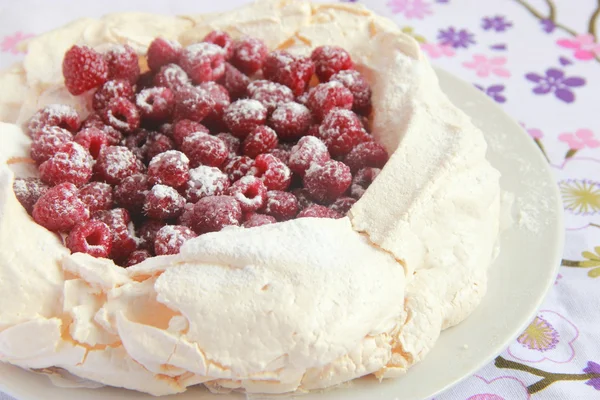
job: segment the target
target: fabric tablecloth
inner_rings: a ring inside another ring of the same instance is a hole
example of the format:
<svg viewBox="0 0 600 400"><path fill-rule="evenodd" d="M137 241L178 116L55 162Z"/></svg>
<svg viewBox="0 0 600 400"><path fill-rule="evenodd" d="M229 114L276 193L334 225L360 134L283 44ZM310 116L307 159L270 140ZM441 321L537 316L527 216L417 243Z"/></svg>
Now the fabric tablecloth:
<svg viewBox="0 0 600 400"><path fill-rule="evenodd" d="M445 400L600 399L600 62L600 0L362 0L364 4L380 14L392 18L404 31L417 39L433 63L472 83L493 99L523 126L545 155L558 183L564 202L566 233L566 246L559 277L531 325L496 360L436 399ZM221 0L217 2L185 0L174 1L122 0L82 1L2 0L0 4L0 69L22 59L19 43L25 39L84 16L99 16L108 12L137 10L170 14L207 12L230 9L248 0ZM11 399L0 393L0 400Z"/></svg>

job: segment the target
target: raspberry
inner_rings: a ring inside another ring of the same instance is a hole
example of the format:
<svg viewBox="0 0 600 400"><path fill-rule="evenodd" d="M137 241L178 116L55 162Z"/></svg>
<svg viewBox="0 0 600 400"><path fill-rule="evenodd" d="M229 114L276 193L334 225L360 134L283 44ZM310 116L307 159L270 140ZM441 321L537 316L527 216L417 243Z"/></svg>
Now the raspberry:
<svg viewBox="0 0 600 400"><path fill-rule="evenodd" d="M156 132L150 132L147 137L147 139L142 147L142 152L144 156L144 160L148 162L157 155L170 150L174 149L175 145L173 140L167 136L163 134Z"/></svg>
<svg viewBox="0 0 600 400"><path fill-rule="evenodd" d="M210 132L204 125L194 121L185 119L181 119L174 124L173 129L173 138L177 146L181 147L185 138L196 132L199 132L207 134Z"/></svg>
<svg viewBox="0 0 600 400"><path fill-rule="evenodd" d="M353 104L353 96L349 89L339 82L335 81L320 84L310 90L307 105L317 120L322 121L325 116L332 110L335 108L340 108L350 110Z"/></svg>
<svg viewBox="0 0 600 400"><path fill-rule="evenodd" d="M131 211L135 211L139 212L143 206L146 195L150 188L150 184L147 176L143 174L134 174L123 179L114 189L114 201L121 207L123 207Z"/></svg>
<svg viewBox="0 0 600 400"><path fill-rule="evenodd" d="M82 146L87 150L95 160L97 158L102 148L111 144L111 140L109 136L103 131L99 129L94 127L85 128L78 132L75 136L74 141ZM33 150L33 144L32 147Z"/></svg>
<svg viewBox="0 0 600 400"><path fill-rule="evenodd" d="M312 117L308 108L301 104L294 102L288 102L277 107L272 114L269 121L270 126L276 131L279 138L286 141L293 141L298 139L306 134L312 122Z"/></svg>
<svg viewBox="0 0 600 400"><path fill-rule="evenodd" d="M233 51L230 62L241 71L247 75L251 75L261 69L268 53L268 48L262 40L246 36L235 41L233 45Z"/></svg>
<svg viewBox="0 0 600 400"><path fill-rule="evenodd" d="M216 196L224 194L230 186L230 183L227 175L217 168L206 166L200 166L189 171L189 179L183 188L183 192L188 202L195 203L202 198L210 196Z"/></svg>
<svg viewBox="0 0 600 400"><path fill-rule="evenodd" d="M298 103L306 106L307 104L310 91L306 91L299 96L297 96L295 101Z"/></svg>
<svg viewBox="0 0 600 400"><path fill-rule="evenodd" d="M264 183L268 190L278 190L285 191L289 186L291 182L291 171L281 160L270 154L260 154L256 158L250 174L260 178Z"/></svg>
<svg viewBox="0 0 600 400"><path fill-rule="evenodd" d="M294 56L284 50L280 50L269 53L264 62L263 70L264 78L290 87L295 96L299 96L306 90L315 70L315 64L308 58L304 57Z"/></svg>
<svg viewBox="0 0 600 400"><path fill-rule="evenodd" d="M140 242L140 247L154 252L154 244L156 235L158 231L162 228L167 225L166 221L148 219L141 224L136 231L138 237Z"/></svg>
<svg viewBox="0 0 600 400"><path fill-rule="evenodd" d="M158 183L177 188L185 184L189 178L189 158L184 154L175 150L169 150L153 157L148 166L148 175L151 184L156 184Z"/></svg>
<svg viewBox="0 0 600 400"><path fill-rule="evenodd" d="M277 222L275 218L271 216L262 214L255 213L251 213L245 217L245 220L242 225L246 228L258 227L259 226L276 223Z"/></svg>
<svg viewBox="0 0 600 400"><path fill-rule="evenodd" d="M239 203L233 196L214 196L202 198L194 206L193 228L196 233L201 234L219 231L226 226L238 226L242 218L242 211Z"/></svg>
<svg viewBox="0 0 600 400"><path fill-rule="evenodd" d="M174 64L168 64L163 66L162 66L153 79L155 86L164 87L168 88L175 92L191 85L191 81L189 77L185 71L178 65Z"/></svg>
<svg viewBox="0 0 600 400"><path fill-rule="evenodd" d="M149 251L145 250L134 250L129 256L125 264L125 267L130 267L138 264L146 260L147 259L152 257L152 255Z"/></svg>
<svg viewBox="0 0 600 400"><path fill-rule="evenodd" d="M66 238L65 243L66 247L70 249L72 253L86 253L94 257L108 257L112 248L112 239L109 227L104 222L93 220L80 223L74 227Z"/></svg>
<svg viewBox="0 0 600 400"><path fill-rule="evenodd" d="M110 184L118 184L124 179L139 172L140 168L135 155L130 150L125 147L117 146L110 146L102 148L95 164L95 172L100 179Z"/></svg>
<svg viewBox="0 0 600 400"><path fill-rule="evenodd" d="M35 140L39 136L39 132L45 127L52 127L54 126L65 129L73 133L79 129L80 123L80 119L75 109L70 106L58 104L51 104L36 112L29 121L28 126L29 135Z"/></svg>
<svg viewBox="0 0 600 400"><path fill-rule="evenodd" d="M139 127L140 121L140 117L139 112L134 103L123 97L111 99L106 107L106 108L101 111L101 115L104 122L108 125L118 130L128 133L132 132Z"/></svg>
<svg viewBox="0 0 600 400"><path fill-rule="evenodd" d="M93 109L97 111L101 111L108 105L109 101L115 98L122 97L132 100L135 94L132 86L129 81L120 79L121 80L111 80L104 83L95 93L92 101Z"/></svg>
<svg viewBox="0 0 600 400"><path fill-rule="evenodd" d="M267 110L259 101L250 99L242 99L231 103L225 110L223 119L229 130L233 135L242 139L246 137L253 129L265 123L267 116Z"/></svg>
<svg viewBox="0 0 600 400"><path fill-rule="evenodd" d="M178 254L184 243L198 236L187 226L176 225L166 225L157 232L154 244L155 255L165 255Z"/></svg>
<svg viewBox="0 0 600 400"><path fill-rule="evenodd" d="M377 177L381 170L377 168L369 167L365 167L367 168L360 169L355 175L352 181L350 192L351 196L357 199L360 199L370 185L375 179Z"/></svg>
<svg viewBox="0 0 600 400"><path fill-rule="evenodd" d="M248 175L254 166L254 160L249 157L245 156L240 156L232 159L224 166L223 170L228 176L231 182L235 182L242 177Z"/></svg>
<svg viewBox="0 0 600 400"><path fill-rule="evenodd" d="M143 89L136 97L136 104L140 112L142 118L153 121L159 121L166 120L172 114L175 103L175 97L173 93L169 88L161 87L155 87L153 88Z"/></svg>
<svg viewBox="0 0 600 400"><path fill-rule="evenodd" d="M299 205L298 200L294 194L287 192L274 190L267 192L267 197L263 211L264 213L274 217L278 221L285 221L294 218L299 211Z"/></svg>
<svg viewBox="0 0 600 400"><path fill-rule="evenodd" d="M342 109L334 109L324 119L318 130L318 136L327 146L331 156L335 157L344 155L350 152L353 147L359 143L364 134L364 130L360 121L356 114L348 110Z"/></svg>
<svg viewBox="0 0 600 400"><path fill-rule="evenodd" d="M95 212L92 219L105 223L109 228L112 240L112 248L110 252L110 257L118 263L124 263L132 252L137 249L137 244L136 239L129 228L130 216L128 212L121 208L117 208L110 210Z"/></svg>
<svg viewBox="0 0 600 400"><path fill-rule="evenodd" d="M250 79L236 68L227 62L225 66L225 71L223 76L219 82L227 89L232 99L237 99L241 98L245 96L247 88L250 82Z"/></svg>
<svg viewBox="0 0 600 400"><path fill-rule="evenodd" d="M196 87L189 86L178 90L175 95L175 120L186 119L201 122L205 117L211 113L215 106L215 102L207 91Z"/></svg>
<svg viewBox="0 0 600 400"><path fill-rule="evenodd" d="M184 208L184 210L180 216L176 220L178 225L183 225L191 228L193 224L194 214L194 203L187 203Z"/></svg>
<svg viewBox="0 0 600 400"><path fill-rule="evenodd" d="M186 201L176 190L168 186L160 184L156 184L148 193L144 203L144 211L147 216L151 218L164 220L178 217L183 211Z"/></svg>
<svg viewBox="0 0 600 400"><path fill-rule="evenodd" d="M89 181L92 175L92 164L93 160L87 150L78 144L73 142L68 142L59 148L52 157L40 165L39 170L41 179L46 183L50 185L55 185L60 183L69 182L77 185L81 185Z"/></svg>
<svg viewBox="0 0 600 400"><path fill-rule="evenodd" d="M78 196L87 206L90 212L93 213L97 211L111 209L113 205L113 188L108 184L100 182L90 182L82 187L79 191Z"/></svg>
<svg viewBox="0 0 600 400"><path fill-rule="evenodd" d="M53 155L65 144L73 140L73 135L68 131L62 128L55 126L48 126L43 128L40 135L31 143L30 154L31 158L39 165L49 159Z"/></svg>
<svg viewBox="0 0 600 400"><path fill-rule="evenodd" d="M73 46L66 52L63 60L62 69L66 87L69 92L74 95L79 95L91 89L96 88L103 84L107 79L109 70L108 65L101 54L86 46Z"/></svg>
<svg viewBox="0 0 600 400"><path fill-rule="evenodd" d="M45 184L38 178L33 178L16 178L13 183L13 190L17 199L30 215L35 204L38 200L49 188L49 186Z"/></svg>
<svg viewBox="0 0 600 400"><path fill-rule="evenodd" d="M204 37L203 42L211 43L220 47L223 49L225 59L231 58L233 51L233 40L229 34L225 32L218 30L214 30L208 34Z"/></svg>
<svg viewBox="0 0 600 400"><path fill-rule="evenodd" d="M240 149L241 143L239 139L229 133L220 133L215 136L223 141L226 145L228 149L228 159L232 159L240 154Z"/></svg>
<svg viewBox="0 0 600 400"><path fill-rule="evenodd" d="M180 150L188 156L192 167L196 167L200 165L205 165L215 167L219 167L223 164L227 157L228 153L227 145L219 138L202 133L197 132L185 138Z"/></svg>
<svg viewBox="0 0 600 400"><path fill-rule="evenodd" d="M138 57L133 48L128 45L115 45L108 50L108 52L104 55L108 66L108 75L109 79L121 79L129 81L131 84L135 84L140 74L140 70Z"/></svg>
<svg viewBox="0 0 600 400"><path fill-rule="evenodd" d="M289 168L295 173L302 177L304 176L307 169L314 163L321 164L329 160L330 158L327 148L321 140L312 136L306 136L301 138L295 146L291 150L289 162Z"/></svg>
<svg viewBox="0 0 600 400"><path fill-rule="evenodd" d="M225 52L221 47L211 43L202 42L190 45L183 50L180 59L180 65L192 79L196 83L200 83L208 81L215 81L219 79L223 76L225 67L225 60L224 56Z"/></svg>
<svg viewBox="0 0 600 400"><path fill-rule="evenodd" d="M266 107L269 115L280 105L290 102L294 100L294 95L290 88L281 84L264 80L259 80L251 83L247 86L247 91L251 98L258 101Z"/></svg>
<svg viewBox="0 0 600 400"><path fill-rule="evenodd" d="M349 187L352 182L352 176L349 167L341 162L333 160L320 164L313 163L310 168L306 171L303 182L305 187L309 192L313 198L320 202L327 203L332 202L344 193Z"/></svg>
<svg viewBox="0 0 600 400"><path fill-rule="evenodd" d="M343 70L352 70L354 65L348 52L342 48L337 46L321 46L312 51L311 58L315 64L315 72L321 82L326 82L330 80L331 76Z"/></svg>
<svg viewBox="0 0 600 400"><path fill-rule="evenodd" d="M290 152L290 150L288 150L280 146L268 152L270 154L271 154L277 158L284 163L284 164L289 166Z"/></svg>
<svg viewBox="0 0 600 400"><path fill-rule="evenodd" d="M160 37L153 40L150 44L147 51L147 62L150 69L156 72L164 65L177 63L177 62L182 51L181 45L176 41L165 39Z"/></svg>
<svg viewBox="0 0 600 400"><path fill-rule="evenodd" d="M330 205L330 209L331 209L337 212L342 215L346 215L350 208L355 204L357 200L351 197L339 197L334 203Z"/></svg>
<svg viewBox="0 0 600 400"><path fill-rule="evenodd" d="M299 210L303 210L315 204L315 203L311 197L310 194L307 189L303 188L299 188L298 189L294 189L291 193L295 195L298 200Z"/></svg>
<svg viewBox="0 0 600 400"><path fill-rule="evenodd" d="M297 216L297 218L304 218L308 217L315 218L327 218L338 219L344 217L341 214L327 207L315 204L308 207L301 211Z"/></svg>
<svg viewBox="0 0 600 400"><path fill-rule="evenodd" d="M249 157L254 158L260 154L269 152L271 150L277 147L278 142L277 135L274 130L266 126L259 126L250 132L250 133L244 140L242 147L243 154Z"/></svg>
<svg viewBox="0 0 600 400"><path fill-rule="evenodd" d="M85 221L89 219L90 214L84 202L80 200L77 194L77 187L71 183L61 183L49 189L44 193L40 197L33 207L32 215L34 220L40 225L52 231L59 232L64 232L69 231L77 223Z"/></svg>
<svg viewBox="0 0 600 400"><path fill-rule="evenodd" d="M145 151L144 146L149 138L150 132L144 129L139 129L136 133L128 135L123 142L123 145L128 149L135 155L138 160L144 160L145 156Z"/></svg>
<svg viewBox="0 0 600 400"><path fill-rule="evenodd" d="M372 91L370 85L358 71L352 70L348 70L344 71L341 71L331 77L331 81L337 81L343 84L347 88L348 88L353 95L353 111L361 115L369 115L371 108L371 99Z"/></svg>
<svg viewBox="0 0 600 400"><path fill-rule="evenodd" d="M367 167L383 168L388 159L388 155L387 152L383 146L375 142L367 142L359 144L350 151L346 156L344 160L345 164L349 166L352 172L354 173L360 169Z"/></svg>
<svg viewBox="0 0 600 400"><path fill-rule="evenodd" d="M199 85L198 89L205 91L208 96L213 100L212 106L209 112L206 116L204 122L211 124L220 128L223 126L223 115L225 108L231 103L229 94L226 88L212 81L210 82L205 82Z"/></svg>
<svg viewBox="0 0 600 400"><path fill-rule="evenodd" d="M174 124L167 122L165 122L158 127L158 131L163 134L171 138L173 137L173 130Z"/></svg>
<svg viewBox="0 0 600 400"><path fill-rule="evenodd" d="M264 184L260 179L253 176L244 176L231 185L231 187L227 190L227 194L235 198L240 204L241 210L245 213L257 211L258 209L262 208L265 203L267 196L267 189Z"/></svg>
<svg viewBox="0 0 600 400"><path fill-rule="evenodd" d="M123 136L121 132L111 126L105 125L100 115L94 113L89 115L82 125L82 129L92 128L96 128L100 130L106 134L108 138L110 145L117 145L121 143Z"/></svg>

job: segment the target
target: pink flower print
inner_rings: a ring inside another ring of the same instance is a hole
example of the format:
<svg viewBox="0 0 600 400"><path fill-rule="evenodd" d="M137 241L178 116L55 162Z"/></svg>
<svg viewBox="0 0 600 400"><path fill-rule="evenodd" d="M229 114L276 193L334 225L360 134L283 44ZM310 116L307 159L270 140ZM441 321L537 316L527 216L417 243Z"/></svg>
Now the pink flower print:
<svg viewBox="0 0 600 400"><path fill-rule="evenodd" d="M453 387L446 391L440 396L436 396L436 400L449 400L454 399L477 400L527 400L531 398L526 386L521 380L511 376L503 376L489 380L477 375L473 375L461 383Z"/></svg>
<svg viewBox="0 0 600 400"><path fill-rule="evenodd" d="M595 42L594 35L587 33L589 34L582 34L578 35L574 38L561 39L557 40L557 44L562 47L576 50L574 51L574 57L579 60L591 60L596 56L600 56L600 42Z"/></svg>
<svg viewBox="0 0 600 400"><path fill-rule="evenodd" d="M580 129L573 133L563 133L558 136L558 140L568 144L569 148L572 150L580 150L586 148L596 148L600 146L600 141L594 138L594 134L591 130L587 129Z"/></svg>
<svg viewBox="0 0 600 400"><path fill-rule="evenodd" d="M34 36L34 35L30 34L26 34L22 32L18 31L11 35L5 36L0 43L0 50L3 52L9 52L13 54L25 53L25 50L19 48L19 44L24 40Z"/></svg>
<svg viewBox="0 0 600 400"><path fill-rule="evenodd" d="M507 61L506 57L501 56L493 57L489 58L483 55L479 54L475 54L473 57L473 61L463 63L463 66L470 69L474 69L479 77L487 77L491 74L501 77L510 77L510 72L503 66Z"/></svg>
<svg viewBox="0 0 600 400"><path fill-rule="evenodd" d="M451 46L438 43L421 43L421 49L427 53L429 57L433 59L443 57L453 57L455 54L455 52Z"/></svg>
<svg viewBox="0 0 600 400"><path fill-rule="evenodd" d="M534 139L540 139L544 137L543 133L540 129L534 128L529 128L531 129L527 129L528 134Z"/></svg>
<svg viewBox="0 0 600 400"><path fill-rule="evenodd" d="M390 8L392 13L397 14L402 14L408 19L423 19L427 15L432 15L431 5L423 0L390 0L387 4Z"/></svg>

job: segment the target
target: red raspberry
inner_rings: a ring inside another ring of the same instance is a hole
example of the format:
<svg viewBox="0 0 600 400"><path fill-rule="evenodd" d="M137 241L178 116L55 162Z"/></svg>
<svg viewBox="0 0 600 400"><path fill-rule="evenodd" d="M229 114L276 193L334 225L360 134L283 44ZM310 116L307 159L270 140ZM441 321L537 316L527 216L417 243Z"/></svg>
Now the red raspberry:
<svg viewBox="0 0 600 400"><path fill-rule="evenodd" d="M218 30L214 30L208 34L204 37L203 42L211 43L220 47L223 49L225 59L231 58L233 51L233 40L229 34L225 32Z"/></svg>
<svg viewBox="0 0 600 400"><path fill-rule="evenodd" d="M149 251L145 250L134 250L129 256L125 264L125 267L130 267L138 264L146 260L147 259L152 257L152 255Z"/></svg>
<svg viewBox="0 0 600 400"><path fill-rule="evenodd" d="M118 130L128 133L135 131L140 126L140 114L134 103L123 97L111 99L106 108L102 110L101 115L106 124Z"/></svg>
<svg viewBox="0 0 600 400"><path fill-rule="evenodd" d="M269 115L280 105L290 102L294 100L294 95L290 88L281 84L264 80L259 80L251 83L247 86L247 91L251 98L258 101L266 107Z"/></svg>
<svg viewBox="0 0 600 400"><path fill-rule="evenodd" d="M28 126L29 133L34 141L39 135L39 132L45 127L52 127L54 126L65 129L73 133L79 129L80 123L80 119L75 109L70 106L59 104L51 104L36 112L29 121Z"/></svg>
<svg viewBox="0 0 600 400"><path fill-rule="evenodd" d="M327 207L315 204L308 207L301 211L297 216L297 218L305 218L309 217L314 218L325 218L338 219L344 217L341 214Z"/></svg>
<svg viewBox="0 0 600 400"><path fill-rule="evenodd" d="M132 86L129 81L120 79L121 80L111 80L104 83L95 93L92 101L93 109L97 111L101 111L108 105L109 101L115 98L123 97L132 100L135 94Z"/></svg>
<svg viewBox="0 0 600 400"><path fill-rule="evenodd" d="M359 144L350 151L346 156L344 160L345 164L349 166L352 172L354 173L360 169L367 167L383 168L388 159L388 155L387 152L383 146L375 142L367 142Z"/></svg>
<svg viewBox="0 0 600 400"><path fill-rule="evenodd" d="M82 129L92 128L96 128L100 130L106 134L109 140L109 145L119 145L123 139L122 133L114 128L105 124L99 114L94 113L89 115L82 125Z"/></svg>
<svg viewBox="0 0 600 400"><path fill-rule="evenodd" d="M215 101L206 90L200 89L196 87L189 86L178 90L175 95L175 120L186 119L201 122L205 117L211 113L215 106Z"/></svg>
<svg viewBox="0 0 600 400"><path fill-rule="evenodd" d="M128 135L123 142L123 145L131 151L135 155L138 160L144 160L145 156L145 151L144 146L148 140L150 135L150 132L144 129L139 129L136 133Z"/></svg>
<svg viewBox="0 0 600 400"><path fill-rule="evenodd" d="M301 104L294 102L288 102L277 107L272 114L269 121L270 126L276 131L278 136L281 140L292 141L297 140L306 134L312 122L312 116L308 108Z"/></svg>
<svg viewBox="0 0 600 400"><path fill-rule="evenodd" d="M162 228L167 225L167 221L157 220L148 219L143 221L139 227L136 230L137 237L139 238L140 243L140 247L154 252L154 244L156 235L158 231Z"/></svg>
<svg viewBox="0 0 600 400"><path fill-rule="evenodd" d="M284 163L284 164L289 166L289 162L290 156L291 151L287 149L280 146L268 152L270 154L271 154L277 158Z"/></svg>
<svg viewBox="0 0 600 400"><path fill-rule="evenodd" d="M353 94L344 85L336 81L329 82L320 84L310 90L307 105L317 120L320 121L331 111L336 108L340 108L350 110L353 104Z"/></svg>
<svg viewBox="0 0 600 400"><path fill-rule="evenodd" d="M230 104L225 110L223 119L228 128L233 135L242 139L246 137L253 129L265 123L267 116L267 109L258 101L250 99L241 99Z"/></svg>
<svg viewBox="0 0 600 400"><path fill-rule="evenodd" d="M264 78L287 86L291 89L295 96L300 96L306 90L315 70L314 63L309 58L292 55L285 51L279 50L270 53L265 60L263 70Z"/></svg>
<svg viewBox="0 0 600 400"><path fill-rule="evenodd" d="M178 254L181 248L185 242L198 236L187 226L175 225L166 225L157 232L154 244L155 255L167 255Z"/></svg>
<svg viewBox="0 0 600 400"><path fill-rule="evenodd" d="M262 214L255 213L251 213L245 217L245 221L243 223L244 228L249 228L276 223L277 222L275 218L271 216Z"/></svg>
<svg viewBox="0 0 600 400"><path fill-rule="evenodd" d="M55 185L60 183L69 182L79 186L89 181L92 175L92 166L93 160L88 151L77 143L69 142L60 147L51 158L40 165L39 170L41 179L50 185Z"/></svg>
<svg viewBox="0 0 600 400"><path fill-rule="evenodd" d="M249 157L254 158L260 154L269 152L277 147L278 143L277 135L274 130L266 126L259 126L250 132L250 133L244 140L242 147L243 154Z"/></svg>
<svg viewBox="0 0 600 400"><path fill-rule="evenodd" d="M240 149L241 143L239 139L229 133L220 133L215 136L223 141L226 145L228 149L228 159L232 159L240 154Z"/></svg>
<svg viewBox="0 0 600 400"><path fill-rule="evenodd" d="M206 93L213 101L212 107L210 111L206 116L205 121L207 124L211 124L220 128L223 127L223 114L225 109L231 102L229 94L226 88L214 82L210 81L211 82L205 82L199 85L198 89L206 92Z"/></svg>
<svg viewBox="0 0 600 400"><path fill-rule="evenodd" d="M135 211L139 212L142 208L146 195L150 188L150 184L147 176L142 174L134 174L123 179L114 189L114 200L118 205L131 211Z"/></svg>
<svg viewBox="0 0 600 400"><path fill-rule="evenodd" d="M30 215L35 204L38 200L49 188L49 186L45 184L38 178L16 178L13 183L13 190L17 199Z"/></svg>
<svg viewBox="0 0 600 400"><path fill-rule="evenodd" d="M113 188L108 184L100 182L90 182L82 187L78 192L79 197L87 206L91 213L102 210L108 210L112 208L113 204Z"/></svg>
<svg viewBox="0 0 600 400"><path fill-rule="evenodd" d="M248 175L254 166L254 160L249 157L245 156L240 156L232 159L224 166L223 170L228 176L231 182L235 182L242 177Z"/></svg>
<svg viewBox="0 0 600 400"><path fill-rule="evenodd" d="M315 72L321 82L326 82L330 80L331 76L343 70L351 70L354 66L350 55L347 51L340 47L336 46L321 46L312 51L311 58L315 64Z"/></svg>
<svg viewBox="0 0 600 400"><path fill-rule="evenodd" d="M185 138L196 132L204 133L209 135L209 130L203 125L198 122L186 119L182 119L174 123L173 130L173 138L177 146L181 147Z"/></svg>
<svg viewBox="0 0 600 400"><path fill-rule="evenodd" d="M239 203L233 196L212 196L200 199L194 206L194 211L193 228L196 233L201 234L219 231L227 226L239 226L242 216L241 208Z"/></svg>
<svg viewBox="0 0 600 400"><path fill-rule="evenodd" d="M298 200L294 194L287 192L274 190L267 192L267 197L263 211L264 213L274 217L277 221L285 221L293 218L299 213L299 205Z"/></svg>
<svg viewBox="0 0 600 400"><path fill-rule="evenodd" d="M165 122L158 127L158 131L163 134L171 138L173 138L173 130L174 124L169 122Z"/></svg>
<svg viewBox="0 0 600 400"><path fill-rule="evenodd" d="M310 194L307 189L303 188L299 188L298 189L294 189L291 193L295 195L298 200L299 210L303 210L315 204L314 200L311 198Z"/></svg>
<svg viewBox="0 0 600 400"><path fill-rule="evenodd" d="M181 151L189 157L192 167L196 167L200 165L204 165L216 167L220 167L224 162L228 155L227 145L219 138L202 133L197 132L185 138L181 147Z"/></svg>
<svg viewBox="0 0 600 400"><path fill-rule="evenodd" d="M318 130L318 136L327 146L331 156L335 157L344 155L350 152L361 140L364 134L364 130L360 121L356 114L348 110L338 108L331 111L324 119Z"/></svg>
<svg viewBox="0 0 600 400"><path fill-rule="evenodd" d="M350 208L355 204L357 200L351 197L339 197L334 203L330 205L330 209L331 209L337 212L342 215L346 215Z"/></svg>
<svg viewBox="0 0 600 400"><path fill-rule="evenodd" d="M100 179L114 185L119 183L124 179L141 171L135 155L130 150L125 147L117 146L109 146L103 148L100 152L95 165L95 171Z"/></svg>
<svg viewBox="0 0 600 400"><path fill-rule="evenodd" d="M353 178L352 183L350 190L351 196L357 199L361 198L367 189L379 174L381 170L377 168L370 167L366 167L358 171Z"/></svg>
<svg viewBox="0 0 600 400"><path fill-rule="evenodd" d="M219 79L223 76L225 67L225 60L224 56L225 52L221 47L211 43L202 42L190 45L183 50L180 59L180 65L192 79L196 83L200 83L208 81L215 81Z"/></svg>
<svg viewBox="0 0 600 400"><path fill-rule="evenodd" d="M147 51L147 62L150 69L156 72L163 66L169 64L176 64L182 51L182 48L179 42L162 38L159 37L153 40L150 44Z"/></svg>
<svg viewBox="0 0 600 400"><path fill-rule="evenodd" d="M237 99L241 98L245 96L247 88L250 82L249 78L229 63L226 63L225 68L224 76L221 78L220 82L228 91L232 99Z"/></svg>
<svg viewBox="0 0 600 400"><path fill-rule="evenodd" d="M327 148L321 140L312 136L305 136L300 139L296 145L292 148L288 165L292 171L302 177L304 176L307 169L314 163L321 164L329 160L330 158Z"/></svg>
<svg viewBox="0 0 600 400"><path fill-rule="evenodd" d="M151 218L164 220L178 217L183 211L186 201L176 190L168 186L160 184L156 184L148 193L144 203L144 211L147 216Z"/></svg>
<svg viewBox="0 0 600 400"><path fill-rule="evenodd" d="M235 41L233 45L233 53L230 61L234 66L247 75L251 75L261 69L268 53L268 48L262 40L246 36Z"/></svg>
<svg viewBox="0 0 600 400"><path fill-rule="evenodd" d="M88 150L92 157L96 159L103 147L111 145L111 139L103 130L93 127L83 129L76 134L74 141L82 146L87 150Z"/></svg>
<svg viewBox="0 0 600 400"><path fill-rule="evenodd" d="M59 232L64 232L69 231L72 227L78 223L89 219L90 214L84 202L80 200L77 194L77 187L71 183L61 183L49 189L43 194L40 197L33 207L32 215L34 220L40 225L52 231Z"/></svg>
<svg viewBox="0 0 600 400"><path fill-rule="evenodd" d="M352 70L345 71L341 71L331 77L331 81L337 81L343 84L347 88L348 88L353 95L353 111L361 115L368 115L371 110L371 101L372 91L370 85L358 71Z"/></svg>
<svg viewBox="0 0 600 400"><path fill-rule="evenodd" d="M324 163L320 164L313 163L310 168L306 171L303 182L305 187L309 192L313 198L320 202L327 203L332 202L344 193L350 186L352 182L352 176L349 167L341 162L333 160L329 160Z"/></svg>
<svg viewBox="0 0 600 400"><path fill-rule="evenodd" d="M109 256L118 263L125 263L130 254L137 249L137 243L136 239L129 228L130 216L128 212L121 208L117 208L110 210L95 212L93 219L105 223L110 229L112 240L112 248Z"/></svg>
<svg viewBox="0 0 600 400"><path fill-rule="evenodd" d="M169 88L161 87L155 87L153 88L143 89L136 97L136 104L141 114L141 117L147 120L156 121L160 121L165 120L170 117L173 111L175 103L175 97L173 93Z"/></svg>
<svg viewBox="0 0 600 400"><path fill-rule="evenodd" d="M264 183L268 190L277 190L286 191L291 182L291 171L283 162L271 154L261 154L256 157L250 174L260 178Z"/></svg>
<svg viewBox="0 0 600 400"><path fill-rule="evenodd" d="M175 150L171 150L158 154L151 159L148 168L148 175L151 184L156 184L158 183L177 188L185 184L189 178L189 158L184 154Z"/></svg>
<svg viewBox="0 0 600 400"><path fill-rule="evenodd" d="M107 80L109 68L107 63L102 55L94 50L86 46L73 46L66 52L63 60L62 69L66 87L69 92L74 95L79 95L91 89L99 87Z"/></svg>
<svg viewBox="0 0 600 400"><path fill-rule="evenodd" d="M158 72L154 77L154 82L155 86L164 87L168 88L175 92L191 85L191 81L189 77L185 71L178 65L174 64L168 64L163 66L162 66Z"/></svg>
<svg viewBox="0 0 600 400"><path fill-rule="evenodd" d="M74 227L66 238L65 243L66 247L70 249L72 253L85 253L95 257L108 257L112 248L112 239L109 227L101 221L91 220L80 223Z"/></svg>
<svg viewBox="0 0 600 400"><path fill-rule="evenodd" d="M216 196L224 194L230 186L228 176L216 167L200 166L189 171L189 179L183 188L183 192L188 202L195 203L202 198L210 196Z"/></svg>
<svg viewBox="0 0 600 400"><path fill-rule="evenodd" d="M297 96L295 101L300 104L307 106L308 99L310 91L306 91L299 96Z"/></svg>
<svg viewBox="0 0 600 400"><path fill-rule="evenodd" d="M193 224L194 214L194 203L187 203L184 208L184 210L182 214L176 220L178 225L183 225L191 228Z"/></svg>
<svg viewBox="0 0 600 400"><path fill-rule="evenodd" d="M49 159L53 155L65 144L73 140L73 135L68 131L62 128L55 126L47 126L42 129L43 134L41 134L31 143L30 154L31 158L39 165Z"/></svg>
<svg viewBox="0 0 600 400"><path fill-rule="evenodd" d="M227 190L227 194L234 197L240 204L242 212L247 213L256 211L264 206L267 196L267 189L264 184L260 179L253 176L244 176L231 185L231 187Z"/></svg>
<svg viewBox="0 0 600 400"><path fill-rule="evenodd" d="M113 45L105 55L105 57L108 67L108 75L109 79L121 79L129 81L131 84L135 84L140 74L140 70L138 57L133 48L128 45Z"/></svg>
<svg viewBox="0 0 600 400"><path fill-rule="evenodd" d="M150 132L146 141L142 147L142 151L144 155L144 160L148 162L157 155L176 148L175 147L174 141L166 135L156 132Z"/></svg>

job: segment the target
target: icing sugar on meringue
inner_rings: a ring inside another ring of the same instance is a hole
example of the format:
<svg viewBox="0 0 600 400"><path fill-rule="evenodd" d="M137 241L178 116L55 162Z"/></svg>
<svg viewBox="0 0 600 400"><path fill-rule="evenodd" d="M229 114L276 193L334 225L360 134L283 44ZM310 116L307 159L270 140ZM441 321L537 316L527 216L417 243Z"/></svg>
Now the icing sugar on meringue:
<svg viewBox="0 0 600 400"><path fill-rule="evenodd" d="M486 144L480 131L442 93L435 74L415 41L390 22L358 5L341 4L329 5L290 0L266 0L223 14L176 17L132 13L80 20L31 40L25 62L0 75L0 108L0 134L3 138L0 159L0 284L0 360L30 369L42 368L59 374L159 395L182 392L189 386L202 383L215 392L239 389L249 392L277 393L324 388L371 373L380 378L398 376L426 355L442 330L463 320L478 305L486 289L487 269L493 258L499 227L499 173L485 160ZM373 133L392 155L373 184L342 220L301 219L249 229L233 228L201 236L186 243L180 254L155 257L125 270L108 261L83 254L69 254L59 237L33 222L15 198L12 188L13 177L32 169L17 160L28 157L29 138L19 128L38 109L53 102L74 105L83 118L90 110L90 98L70 96L62 84L61 65L63 53L74 43L103 48L115 43L128 43L142 55L155 36L180 40L184 45L197 42L213 29L223 29L236 37L248 35L263 39L270 48L306 54L319 45L337 45L345 48L373 87Z"/></svg>

